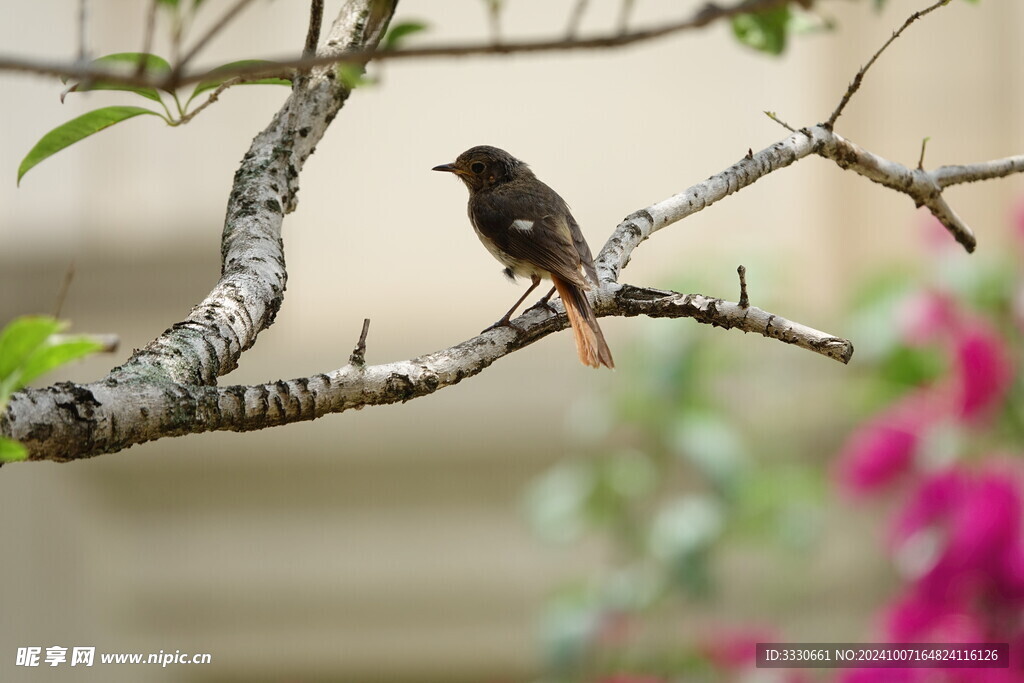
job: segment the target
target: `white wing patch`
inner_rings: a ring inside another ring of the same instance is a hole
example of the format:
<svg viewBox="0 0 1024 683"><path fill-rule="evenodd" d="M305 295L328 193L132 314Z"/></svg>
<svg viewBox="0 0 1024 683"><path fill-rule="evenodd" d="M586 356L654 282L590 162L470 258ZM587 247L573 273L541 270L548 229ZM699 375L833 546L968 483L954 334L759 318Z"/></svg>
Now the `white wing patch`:
<svg viewBox="0 0 1024 683"><path fill-rule="evenodd" d="M534 221L523 219L518 219L513 221L510 227L513 229L518 230L523 232L527 232L531 230L534 224Z"/></svg>

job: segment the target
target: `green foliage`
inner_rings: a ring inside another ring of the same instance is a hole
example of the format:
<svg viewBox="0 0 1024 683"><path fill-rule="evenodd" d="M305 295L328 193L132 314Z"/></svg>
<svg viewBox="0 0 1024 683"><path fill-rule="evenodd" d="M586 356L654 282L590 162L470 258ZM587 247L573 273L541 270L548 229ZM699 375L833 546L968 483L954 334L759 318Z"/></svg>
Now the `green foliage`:
<svg viewBox="0 0 1024 683"><path fill-rule="evenodd" d="M194 98L203 93L215 89L224 83L227 78L219 78L215 74L213 78L200 82L195 88L187 101L186 105L191 102ZM240 60L220 66L217 71L230 71L245 67L272 63L265 60ZM262 85L266 84L290 86L292 81L284 78L269 77L243 81L238 84L247 85Z"/></svg>
<svg viewBox="0 0 1024 683"><path fill-rule="evenodd" d="M143 74L154 77L162 77L167 75L171 70L169 63L161 57L152 54L127 52L112 54L93 60L91 66L123 71L127 74L138 71L141 63ZM157 102L162 102L159 92L153 88L98 81L84 84L78 83L71 86L65 93L102 90L121 91L128 91Z"/></svg>
<svg viewBox="0 0 1024 683"><path fill-rule="evenodd" d="M66 328L68 324L48 316L23 316L12 321L0 331L0 413L4 408L12 394L30 382L49 371L101 349L103 345L88 337L56 337L57 333ZM0 462L21 460L27 457L27 452L21 444L7 439L0 438Z"/></svg>
<svg viewBox="0 0 1024 683"><path fill-rule="evenodd" d="M731 22L734 35L741 43L758 50L774 55L780 55L786 47L787 35L790 25L791 12L788 6L784 5L778 8L762 12L736 15Z"/></svg>
<svg viewBox="0 0 1024 683"><path fill-rule="evenodd" d="M91 111L61 125L44 135L28 153L19 166L17 179L18 185L26 172L42 161L63 149L91 135L122 121L141 115L160 115L156 112L147 108L128 106L112 106Z"/></svg>
<svg viewBox="0 0 1024 683"><path fill-rule="evenodd" d="M0 437L0 463L20 461L27 459L28 455L27 449L20 443L16 441L2 437Z"/></svg>
<svg viewBox="0 0 1024 683"><path fill-rule="evenodd" d="M611 563L561 587L551 598L540 623L553 680L602 680L615 671L663 671L715 681L716 669L698 647L674 639L667 643L659 637L697 605L707 605L721 594L719 565L729 546L756 541L781 553L806 552L820 539L819 520L824 488L824 469L793 464L793 436L784 425L774 435L763 428L744 425L732 400L719 397L724 385L729 396L749 395L732 384L745 381L742 361L701 331L676 325L657 325L621 362L620 371L628 374L617 395L589 399L573 414L572 427L587 439L593 452L557 463L528 489L524 500L527 517L538 535L558 543L598 542L613 559ZM756 399L743 407L757 414Z"/></svg>
<svg viewBox="0 0 1024 683"><path fill-rule="evenodd" d="M392 50L399 49L406 38L411 35L423 31L427 29L427 24L423 22L414 20L410 20L392 24L389 28L386 34L380 43L380 49L385 50Z"/></svg>
<svg viewBox="0 0 1024 683"><path fill-rule="evenodd" d="M156 0L160 5L175 10L179 9L184 3L179 0ZM192 0L191 5L193 10L197 9L202 4L203 0Z"/></svg>
<svg viewBox="0 0 1024 683"><path fill-rule="evenodd" d="M336 68L336 72L340 81L350 90L363 86L376 84L376 80L365 75L365 67L358 64L346 63L339 63Z"/></svg>

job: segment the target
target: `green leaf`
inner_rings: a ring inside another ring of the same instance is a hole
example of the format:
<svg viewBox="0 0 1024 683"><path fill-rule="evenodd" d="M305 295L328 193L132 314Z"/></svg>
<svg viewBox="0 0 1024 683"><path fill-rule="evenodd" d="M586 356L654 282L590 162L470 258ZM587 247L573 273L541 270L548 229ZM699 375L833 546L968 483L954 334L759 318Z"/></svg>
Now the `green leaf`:
<svg viewBox="0 0 1024 683"><path fill-rule="evenodd" d="M19 166L17 179L19 184L25 173L43 160L63 149L95 133L122 121L144 114L160 116L157 112L145 108L129 106L111 106L89 112L57 127L42 137L28 153Z"/></svg>
<svg viewBox="0 0 1024 683"><path fill-rule="evenodd" d="M6 438L0 437L0 463L7 462L21 461L27 459L28 455L27 449L19 442Z"/></svg>
<svg viewBox="0 0 1024 683"><path fill-rule="evenodd" d="M48 337L64 328L67 325L49 316L23 316L13 320L0 331L0 381L6 380L14 375L16 371L36 349L43 345Z"/></svg>
<svg viewBox="0 0 1024 683"><path fill-rule="evenodd" d="M0 333L0 408L4 405L11 394L42 374L57 367L101 349L103 345L87 336L54 339L53 335L68 325L50 316L23 316L12 321Z"/></svg>
<svg viewBox="0 0 1024 683"><path fill-rule="evenodd" d="M780 55L785 50L790 13L788 6L783 6L778 8L757 13L741 14L732 18L732 26L734 34L741 43L758 50L774 55Z"/></svg>
<svg viewBox="0 0 1024 683"><path fill-rule="evenodd" d="M22 367L20 381L25 384L53 369L103 349L102 344L88 337L82 336L67 338L55 343L50 342L39 348L27 360Z"/></svg>
<svg viewBox="0 0 1024 683"><path fill-rule="evenodd" d="M902 388L922 386L934 381L948 371L947 363L942 352L937 349L928 347L914 347L899 345L893 348L883 360L880 370L882 377Z"/></svg>
<svg viewBox="0 0 1024 683"><path fill-rule="evenodd" d="M142 53L127 52L108 55L94 60L90 65L131 74L138 70L140 62L144 65L144 73L158 77L170 73L171 68L168 62L157 55ZM98 81L84 85L78 83L74 84L62 94L61 99L68 93L100 90L121 91L129 91L154 101L161 102L160 96L156 89L115 83Z"/></svg>
<svg viewBox="0 0 1024 683"><path fill-rule="evenodd" d="M240 60L222 65L214 71L225 71L225 77L217 77L215 73L211 79L199 83L189 97L189 102L202 93L216 88L231 77L229 73L239 68L253 65L272 64L274 63L266 60ZM247 81L239 84L252 85L257 84L291 85L291 79L271 77Z"/></svg>
<svg viewBox="0 0 1024 683"><path fill-rule="evenodd" d="M408 36L415 33L423 31L427 28L427 24L420 21L411 20L397 23L391 26L381 42L380 48L383 50L391 50L398 49L402 41Z"/></svg>
<svg viewBox="0 0 1024 683"><path fill-rule="evenodd" d="M338 63L336 70L339 78L344 85L351 90L361 86L374 84L376 81L365 76L365 68L357 64L343 63Z"/></svg>

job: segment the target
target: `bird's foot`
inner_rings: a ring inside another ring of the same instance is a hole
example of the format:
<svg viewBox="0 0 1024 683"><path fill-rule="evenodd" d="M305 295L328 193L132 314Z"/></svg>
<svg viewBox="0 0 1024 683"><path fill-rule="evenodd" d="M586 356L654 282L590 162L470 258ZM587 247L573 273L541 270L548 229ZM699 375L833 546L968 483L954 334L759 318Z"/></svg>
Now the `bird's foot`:
<svg viewBox="0 0 1024 683"><path fill-rule="evenodd" d="M524 313L532 310L541 308L545 309L554 315L558 315L558 310L550 303L548 297L544 297L536 303L530 306Z"/></svg>
<svg viewBox="0 0 1024 683"><path fill-rule="evenodd" d="M493 324L481 331L480 335L501 327L509 327L521 333L522 329L510 321L510 317L506 315Z"/></svg>

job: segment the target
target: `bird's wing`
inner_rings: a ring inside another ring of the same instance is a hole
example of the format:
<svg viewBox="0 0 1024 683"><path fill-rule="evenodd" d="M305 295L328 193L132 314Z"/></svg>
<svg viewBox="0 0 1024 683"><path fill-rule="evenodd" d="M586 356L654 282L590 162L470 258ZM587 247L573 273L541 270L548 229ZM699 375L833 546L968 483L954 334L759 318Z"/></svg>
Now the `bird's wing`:
<svg viewBox="0 0 1024 683"><path fill-rule="evenodd" d="M528 262L584 289L590 288L580 271L582 262L570 224L576 225L564 201L552 190L538 181L531 190L525 191L520 187L503 191L479 192L471 199L470 212L478 230L511 257Z"/></svg>
<svg viewBox="0 0 1024 683"><path fill-rule="evenodd" d="M597 275L589 245L586 241L578 224L567 209L568 225L574 245L579 256L582 265L586 273L592 284L596 286L598 282Z"/></svg>

